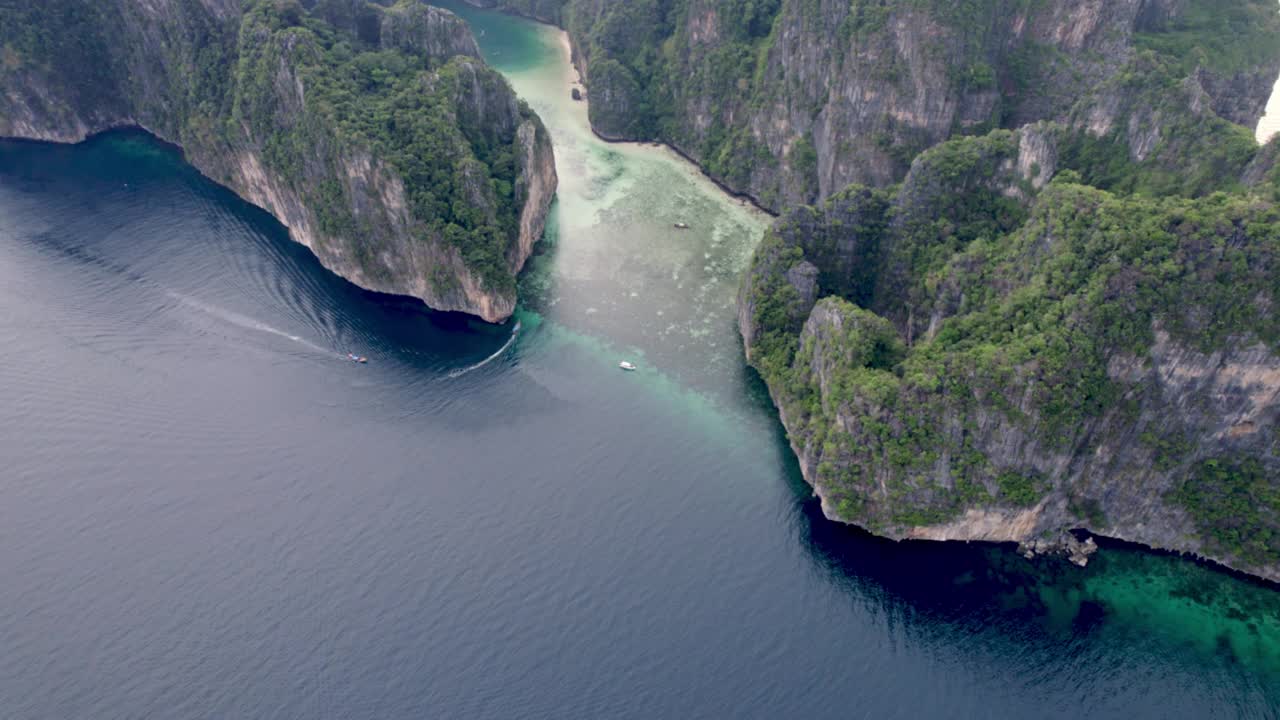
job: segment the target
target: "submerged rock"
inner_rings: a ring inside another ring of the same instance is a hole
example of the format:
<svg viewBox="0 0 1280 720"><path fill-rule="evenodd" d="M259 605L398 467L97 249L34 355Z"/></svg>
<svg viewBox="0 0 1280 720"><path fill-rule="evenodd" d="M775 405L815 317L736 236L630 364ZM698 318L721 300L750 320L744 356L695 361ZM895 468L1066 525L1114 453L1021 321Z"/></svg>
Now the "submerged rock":
<svg viewBox="0 0 1280 720"><path fill-rule="evenodd" d="M1058 555L1063 557L1073 564L1082 567L1086 567L1091 556L1098 551L1098 547L1091 536L1082 541L1069 532L1063 532L1054 540L1039 539L1021 542L1017 550L1027 559L1032 559L1038 556L1049 555Z"/></svg>

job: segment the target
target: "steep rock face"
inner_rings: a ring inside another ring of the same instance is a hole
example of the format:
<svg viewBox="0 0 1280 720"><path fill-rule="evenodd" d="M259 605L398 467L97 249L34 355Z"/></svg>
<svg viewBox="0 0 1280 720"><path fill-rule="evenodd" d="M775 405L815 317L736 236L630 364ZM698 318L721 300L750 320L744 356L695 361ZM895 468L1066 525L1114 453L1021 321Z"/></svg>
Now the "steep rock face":
<svg viewBox="0 0 1280 720"><path fill-rule="evenodd" d="M522 209L519 217L518 242L509 249L507 258L512 274L518 273L532 252L534 244L542 238L549 208L555 196L558 180L552 146L541 124L524 121L517 128L516 135L519 151L519 165L526 169L517 179L515 190L516 201Z"/></svg>
<svg viewBox="0 0 1280 720"><path fill-rule="evenodd" d="M661 1L561 0L558 11L547 1L535 15L566 27L591 95L590 117L595 130L609 138L666 140L697 161L713 176L775 211L826 198L852 183L882 186L901 180L917 153L952 136L1050 119L1087 132L1094 142L1170 173L1187 152L1226 152L1204 144L1205 124L1256 125L1280 69L1280 21L1270 0L984 0L974 3L843 0L681 0ZM474 4L530 14L528 0L469 0ZM1079 147L1065 157L1087 163ZM1247 151L1244 139L1235 138L1233 152ZM1201 188L1189 180L1181 190L1193 193Z"/></svg>
<svg viewBox="0 0 1280 720"><path fill-rule="evenodd" d="M1094 547L1063 534L1075 527L1209 557L1272 579L1280 579L1280 401L1277 397L1280 337L1273 310L1280 284L1275 146L1259 154L1246 127L1257 122L1280 67L1279 21L1270 0L1043 0L984 0L979 3L691 0L627 2L565 0L541 17L566 27L591 94L592 126L605 137L667 140L715 176L783 214L761 244L739 294L739 323L749 360L765 377L803 471L830 516L893 537L1023 542L1031 550L1063 543L1080 563ZM522 0L475 0L475 4L529 14Z"/></svg>
<svg viewBox="0 0 1280 720"><path fill-rule="evenodd" d="M368 289L419 297L435 309L465 311L496 322L510 315L515 305L515 278L539 236L557 183L549 137L538 119L517 100L503 79L483 65L465 23L445 11L408 0L387 7L331 0L307 12L297 2L264 0L125 0L96 4L57 0L32 9L1 10L0 135L58 142L76 142L113 127L139 126L180 147L194 167L274 215L331 270Z"/></svg>
<svg viewBox="0 0 1280 720"><path fill-rule="evenodd" d="M949 141L919 156L901 187L882 204L869 202L866 188L850 188L818 209L797 209L777 222L743 282L740 320L750 361L766 379L806 478L821 497L825 514L891 537L1022 542L1037 547L1076 527L1168 549L1193 552L1271 579L1280 579L1280 326L1273 311L1280 292L1280 212L1271 193L1219 194L1199 200L1116 195L1078 184L1079 173L1065 172L1049 183L1060 147L1076 137L1070 129L1044 125L1018 132ZM802 291L792 279L795 268L820 278L818 292Z"/></svg>
<svg viewBox="0 0 1280 720"><path fill-rule="evenodd" d="M480 53L474 37L464 22L448 11L418 2L400 2L380 13L379 42L382 47L398 49L413 54L444 60L457 56L466 56L479 59Z"/></svg>
<svg viewBox="0 0 1280 720"><path fill-rule="evenodd" d="M757 250L741 286L738 301L738 322L748 360L757 361L755 346L765 339L766 332L774 332L773 342L783 341L800 330L821 294L834 294L866 300L875 280L870 271L880 254L879 242L889 222L889 194L860 186L852 186L819 207L801 206L780 217Z"/></svg>
<svg viewBox="0 0 1280 720"><path fill-rule="evenodd" d="M859 484L837 470L859 451L828 447L832 439L806 429L792 435L806 477L813 482L829 517L850 519L851 502L860 503L853 516L884 519L876 531L898 538L1027 542L1079 527L1157 547L1194 552L1273 579L1280 577L1272 546L1229 548L1220 543L1212 526L1199 524L1197 515L1218 512L1212 507L1184 507L1183 492L1202 482L1199 458L1228 463L1241 458L1262 458L1259 474L1271 488L1279 471L1275 435L1280 409L1280 353L1247 337L1233 338L1218 351L1204 354L1170 339L1158 326L1147 357L1114 358L1108 380L1117 384L1128 403L1113 407L1071 429L1070 443L1050 438L1031 384L1024 378L996 402L975 396L932 405L947 408L938 426L943 440L919 473L932 481L913 485L892 468L888 458L844 467L875 468L866 482L871 492L849 494ZM850 356L850 336L869 313L834 298L826 298L811 313L800 340L805 368L834 429L887 454L891 449L867 436L869 424L902 424L901 401L885 402L868 393L844 394L837 384L842 374L874 367L864 356ZM955 464L973 461L946 450L969 447L993 466L992 478L970 486ZM902 387L922 409L932 402L918 387ZM984 407L966 412L965 403L1013 405L1009 408ZM1162 440L1174 436L1186 445L1173 449ZM1269 516L1266 526L1248 527L1248 532L1265 531L1277 518ZM949 506L957 493L969 496L959 506ZM900 342L898 334L881 330L890 341ZM1206 498L1207 503L1224 503L1230 498Z"/></svg>
<svg viewBox="0 0 1280 720"><path fill-rule="evenodd" d="M1001 131L940 146L918 157L898 190L892 193L854 184L818 207L799 206L780 218L765 237L742 284L739 299L740 328L749 360L754 358L753 347L764 332L756 306L764 296L778 303L786 298L785 325L772 318L763 325L798 334L817 298L796 304L788 291L780 296L773 285L786 276L786 269L801 258L819 268L820 295L837 294L896 321L910 339L935 329L946 307L956 301L946 288L919 282L923 265L981 236L1009 231L1021 221L1030 198L1053 175L1061 127L1041 123L1016 132Z"/></svg>

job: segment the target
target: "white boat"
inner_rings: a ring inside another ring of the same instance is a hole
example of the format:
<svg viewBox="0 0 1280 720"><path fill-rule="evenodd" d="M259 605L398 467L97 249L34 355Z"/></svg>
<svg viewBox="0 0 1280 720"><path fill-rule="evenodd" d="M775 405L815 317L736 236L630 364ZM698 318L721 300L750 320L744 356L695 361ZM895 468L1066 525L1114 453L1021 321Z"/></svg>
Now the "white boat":
<svg viewBox="0 0 1280 720"><path fill-rule="evenodd" d="M626 361L619 362L619 366L622 370L629 371L634 371L638 369L636 365Z"/></svg>

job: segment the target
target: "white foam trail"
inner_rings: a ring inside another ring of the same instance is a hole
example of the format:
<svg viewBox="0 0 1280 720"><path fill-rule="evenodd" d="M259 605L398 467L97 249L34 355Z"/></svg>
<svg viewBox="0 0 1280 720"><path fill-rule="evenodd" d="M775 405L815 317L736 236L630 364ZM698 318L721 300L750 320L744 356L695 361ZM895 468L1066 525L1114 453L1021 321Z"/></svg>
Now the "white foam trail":
<svg viewBox="0 0 1280 720"><path fill-rule="evenodd" d="M448 374L448 378L456 378L480 368L488 364L503 354L514 343L521 328L521 323L517 320L510 337L498 350L483 360L468 367L453 371Z"/></svg>
<svg viewBox="0 0 1280 720"><path fill-rule="evenodd" d="M308 341L301 337L276 328L246 316L215 306L203 302L187 296L172 292L166 292L168 296L187 306L236 326L285 338L317 352L333 356L333 352Z"/></svg>

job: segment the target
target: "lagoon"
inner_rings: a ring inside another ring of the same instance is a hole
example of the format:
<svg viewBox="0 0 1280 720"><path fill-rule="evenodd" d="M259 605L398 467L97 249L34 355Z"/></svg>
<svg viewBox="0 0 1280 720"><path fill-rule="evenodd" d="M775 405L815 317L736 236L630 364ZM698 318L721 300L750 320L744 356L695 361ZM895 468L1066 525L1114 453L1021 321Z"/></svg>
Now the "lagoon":
<svg viewBox="0 0 1280 720"><path fill-rule="evenodd" d="M1175 557L1108 545L1085 570L1051 560L1029 562L1002 546L887 542L825 520L800 479L762 385L740 359L732 295L767 218L726 195L668 150L596 140L568 89L573 76L557 30L447 2L474 25L486 56L546 121L555 142L562 186L545 242L522 279L519 334L359 289L327 272L271 218L209 183L144 134L115 132L76 147L0 143L0 604L0 716L15 718L244 717L248 718L875 717L1274 717L1280 710L1280 595L1272 588ZM344 361L347 351L370 357L368 366Z"/></svg>

